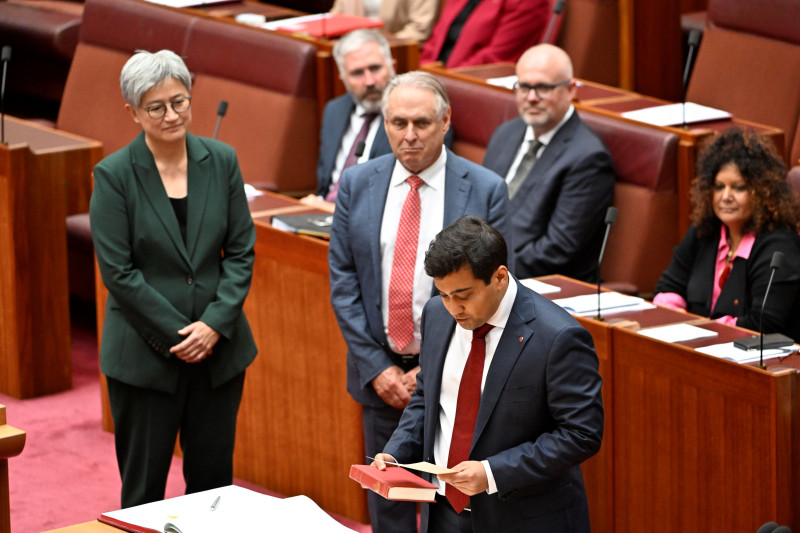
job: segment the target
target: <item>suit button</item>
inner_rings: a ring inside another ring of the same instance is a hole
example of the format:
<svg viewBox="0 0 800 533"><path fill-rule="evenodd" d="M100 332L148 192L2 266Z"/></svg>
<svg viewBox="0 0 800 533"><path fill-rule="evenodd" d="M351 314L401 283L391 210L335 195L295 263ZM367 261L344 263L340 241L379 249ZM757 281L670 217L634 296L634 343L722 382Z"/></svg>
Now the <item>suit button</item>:
<svg viewBox="0 0 800 533"><path fill-rule="evenodd" d="M194 281L194 280L192 275L188 275L186 279L186 283L189 285L192 285Z"/></svg>

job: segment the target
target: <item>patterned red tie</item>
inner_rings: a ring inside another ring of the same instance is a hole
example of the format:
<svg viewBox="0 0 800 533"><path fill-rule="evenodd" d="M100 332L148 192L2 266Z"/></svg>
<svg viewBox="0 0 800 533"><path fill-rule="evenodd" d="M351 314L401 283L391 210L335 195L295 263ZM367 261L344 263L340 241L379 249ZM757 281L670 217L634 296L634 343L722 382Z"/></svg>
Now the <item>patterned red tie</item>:
<svg viewBox="0 0 800 533"><path fill-rule="evenodd" d="M461 379L458 394L456 412L447 466L450 468L464 461L468 460L480 403L481 393L481 385L484 367L485 355L485 336L493 326L489 324L485 324L473 330L473 337L470 352ZM470 497L448 483L445 488L446 497L456 512L460 513L469 504Z"/></svg>
<svg viewBox="0 0 800 533"><path fill-rule="evenodd" d="M418 189L425 182L417 176L410 176L407 180L411 188L407 196L402 209L396 239L389 287L388 304L388 334L398 350L405 348L414 339L414 326L412 309L413 297L413 285L418 244L420 220L420 198Z"/></svg>

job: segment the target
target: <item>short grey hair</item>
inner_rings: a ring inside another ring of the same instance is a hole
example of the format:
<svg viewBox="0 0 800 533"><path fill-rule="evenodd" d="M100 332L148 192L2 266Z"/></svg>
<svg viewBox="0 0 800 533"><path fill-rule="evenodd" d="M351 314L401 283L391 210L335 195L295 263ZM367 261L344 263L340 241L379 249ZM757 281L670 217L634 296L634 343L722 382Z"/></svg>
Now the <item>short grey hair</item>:
<svg viewBox="0 0 800 533"><path fill-rule="evenodd" d="M141 104L141 100L146 92L166 79L173 78L181 82L190 93L191 89L191 75L183 60L174 52L165 49L154 53L138 49L133 56L123 66L120 76L120 85L123 97L129 105L137 107Z"/></svg>
<svg viewBox="0 0 800 533"><path fill-rule="evenodd" d="M409 86L433 92L435 97L435 107L436 119L440 121L443 119L450 105L449 97L443 84L433 75L427 72L421 71L411 71L397 76L390 80L384 91L381 104L381 108L383 116L388 119L388 103L389 97L393 90L400 86Z"/></svg>
<svg viewBox="0 0 800 533"><path fill-rule="evenodd" d="M377 31L369 29L358 29L348 33L339 39L334 46L332 53L337 64L340 75L343 77L345 73L344 58L347 54L359 49L366 44L371 43L376 43L379 47L383 57L391 71L392 67L392 58L390 46L384 35Z"/></svg>

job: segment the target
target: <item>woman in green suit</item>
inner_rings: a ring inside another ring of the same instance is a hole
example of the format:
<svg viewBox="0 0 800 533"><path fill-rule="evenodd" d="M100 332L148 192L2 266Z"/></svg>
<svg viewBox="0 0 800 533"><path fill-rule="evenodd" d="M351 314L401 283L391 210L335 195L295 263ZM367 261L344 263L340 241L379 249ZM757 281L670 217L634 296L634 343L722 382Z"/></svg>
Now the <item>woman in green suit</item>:
<svg viewBox="0 0 800 533"><path fill-rule="evenodd" d="M90 209L92 233L102 279L109 291L100 350L101 371L107 376L109 399L114 422L117 458L122 480L122 508L162 499L175 441L180 434L187 494L232 484L232 460L237 414L242 393L245 371L257 352L242 306L250 286L254 256L255 234L234 149L220 142L187 133L191 122L191 77L182 59L168 49L154 53L138 52L122 67L121 84L126 109L143 130L129 145L105 158L94 168L94 188Z"/></svg>

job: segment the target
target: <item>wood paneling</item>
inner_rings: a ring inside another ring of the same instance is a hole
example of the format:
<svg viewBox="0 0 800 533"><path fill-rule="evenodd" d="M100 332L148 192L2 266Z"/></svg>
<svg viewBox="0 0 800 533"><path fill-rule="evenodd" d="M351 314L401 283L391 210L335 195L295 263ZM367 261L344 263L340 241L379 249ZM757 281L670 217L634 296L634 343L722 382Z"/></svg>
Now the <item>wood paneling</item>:
<svg viewBox="0 0 800 533"><path fill-rule="evenodd" d="M8 119L10 145L0 145L0 247L3 251L0 261L0 312L3 326L0 330L0 392L20 399L62 391L71 387L71 366L66 245L66 215L70 196L73 209L84 202L88 206L88 191L93 164L99 160L101 147L99 143L33 125L24 121Z"/></svg>

